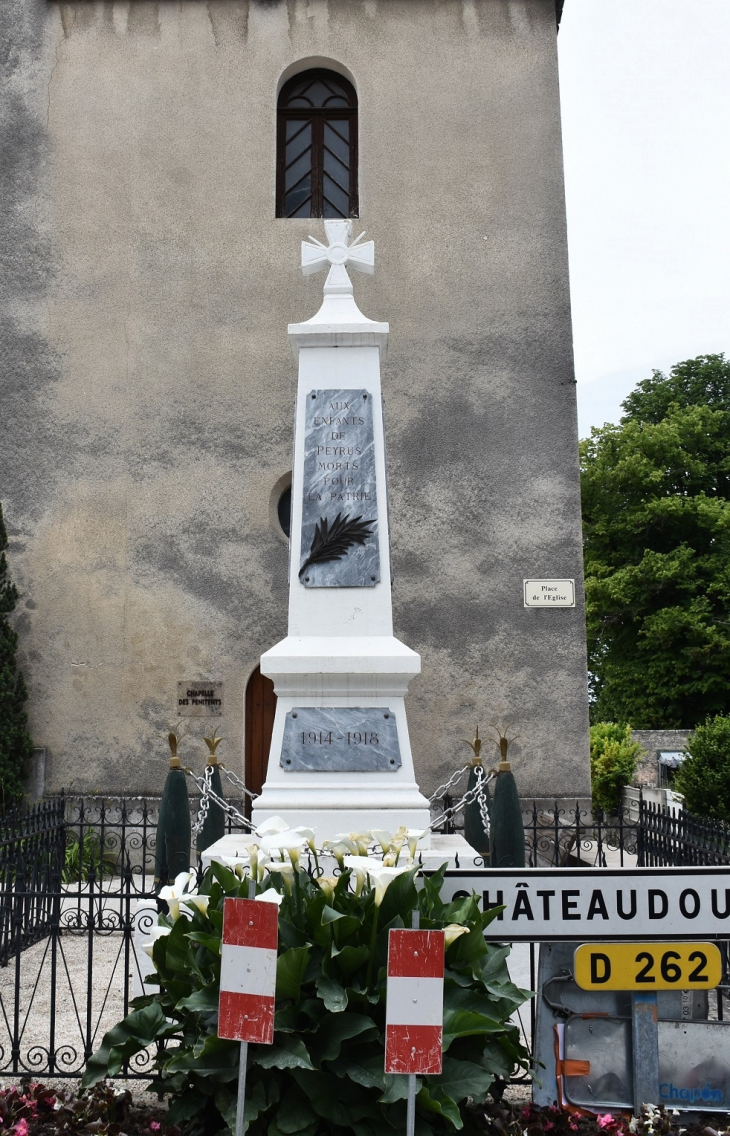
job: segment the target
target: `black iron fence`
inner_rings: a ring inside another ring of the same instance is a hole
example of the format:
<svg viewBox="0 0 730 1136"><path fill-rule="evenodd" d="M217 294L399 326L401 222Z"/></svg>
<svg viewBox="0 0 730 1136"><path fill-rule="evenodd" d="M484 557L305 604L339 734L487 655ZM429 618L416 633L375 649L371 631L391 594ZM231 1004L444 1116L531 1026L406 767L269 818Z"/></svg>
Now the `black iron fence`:
<svg viewBox="0 0 730 1136"><path fill-rule="evenodd" d="M8 814L0 823L0 1076L78 1077L106 1031L125 1014L151 965L140 942L155 920L154 865L158 799L59 798L42 802L26 812ZM527 859L531 866L626 866L729 863L730 832L722 825L692 817L680 810L666 811L640 801L639 808L611 818L560 802L534 805L524 812ZM119 1076L146 1077L152 1054L142 1053ZM529 968L533 990L535 978L535 949L530 948Z"/></svg>

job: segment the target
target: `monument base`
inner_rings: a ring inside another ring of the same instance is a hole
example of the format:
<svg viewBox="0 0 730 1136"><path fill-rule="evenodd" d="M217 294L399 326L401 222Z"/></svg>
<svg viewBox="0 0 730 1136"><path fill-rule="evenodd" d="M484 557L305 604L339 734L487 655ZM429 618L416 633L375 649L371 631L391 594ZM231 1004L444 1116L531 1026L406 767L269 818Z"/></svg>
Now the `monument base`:
<svg viewBox="0 0 730 1136"><path fill-rule="evenodd" d="M462 871L466 874L484 867L481 857L459 834L431 834L429 847L418 846L417 857L425 871L434 871L446 863L449 871ZM225 862L229 859L244 856L247 845L257 840L255 836L238 833L231 833L221 838L202 853L203 868L207 868L212 861ZM320 857L320 864L328 875L337 863L332 856Z"/></svg>

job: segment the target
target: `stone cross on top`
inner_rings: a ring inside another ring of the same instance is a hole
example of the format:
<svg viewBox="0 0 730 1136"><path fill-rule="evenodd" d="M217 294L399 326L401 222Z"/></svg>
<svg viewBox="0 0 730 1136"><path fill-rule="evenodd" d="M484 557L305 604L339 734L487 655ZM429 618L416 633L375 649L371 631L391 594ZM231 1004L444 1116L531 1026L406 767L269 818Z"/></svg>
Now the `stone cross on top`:
<svg viewBox="0 0 730 1136"><path fill-rule="evenodd" d="M303 274L308 275L318 272L329 265L329 270L324 287L324 295L352 295L353 290L346 266L350 265L354 269L370 275L374 274L374 244L373 240L361 243L364 232L350 244L352 222L348 220L324 220L328 245L324 244L315 238L310 236L308 241L303 241L301 249L301 265Z"/></svg>

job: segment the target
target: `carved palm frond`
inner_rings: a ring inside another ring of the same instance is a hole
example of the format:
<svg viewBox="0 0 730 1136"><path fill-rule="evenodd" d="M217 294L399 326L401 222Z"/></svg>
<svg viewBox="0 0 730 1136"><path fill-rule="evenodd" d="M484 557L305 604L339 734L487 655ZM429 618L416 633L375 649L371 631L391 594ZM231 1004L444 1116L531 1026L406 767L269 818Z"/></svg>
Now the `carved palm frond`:
<svg viewBox="0 0 730 1136"><path fill-rule="evenodd" d="M314 564L341 560L354 545L364 545L367 539L373 535L370 526L375 525L375 520L363 520L362 515L351 517L347 514L338 513L334 520L330 523L327 518L321 518L316 526L308 557L299 571L300 579L308 567Z"/></svg>

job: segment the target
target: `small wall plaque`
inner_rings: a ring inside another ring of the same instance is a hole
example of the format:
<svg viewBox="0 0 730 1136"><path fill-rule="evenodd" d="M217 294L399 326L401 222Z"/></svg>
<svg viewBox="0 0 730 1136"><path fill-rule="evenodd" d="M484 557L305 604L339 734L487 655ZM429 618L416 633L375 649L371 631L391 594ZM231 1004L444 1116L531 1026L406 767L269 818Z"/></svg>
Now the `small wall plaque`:
<svg viewBox="0 0 730 1136"><path fill-rule="evenodd" d="M524 590L524 606L547 608L551 607L564 608L575 608L575 584L574 579L541 579L523 580Z"/></svg>
<svg viewBox="0 0 730 1136"><path fill-rule="evenodd" d="M401 761L395 716L388 707L349 708L296 707L286 715L280 764L284 769L293 771L350 772L393 772L400 767Z"/></svg>
<svg viewBox="0 0 730 1136"><path fill-rule="evenodd" d="M177 682L177 714L183 717L187 716L194 717L220 716L223 711L223 682Z"/></svg>
<svg viewBox="0 0 730 1136"><path fill-rule="evenodd" d="M372 397L366 390L311 390L306 400L303 484L302 540L299 579L305 587L372 587L380 580L380 573Z"/></svg>

